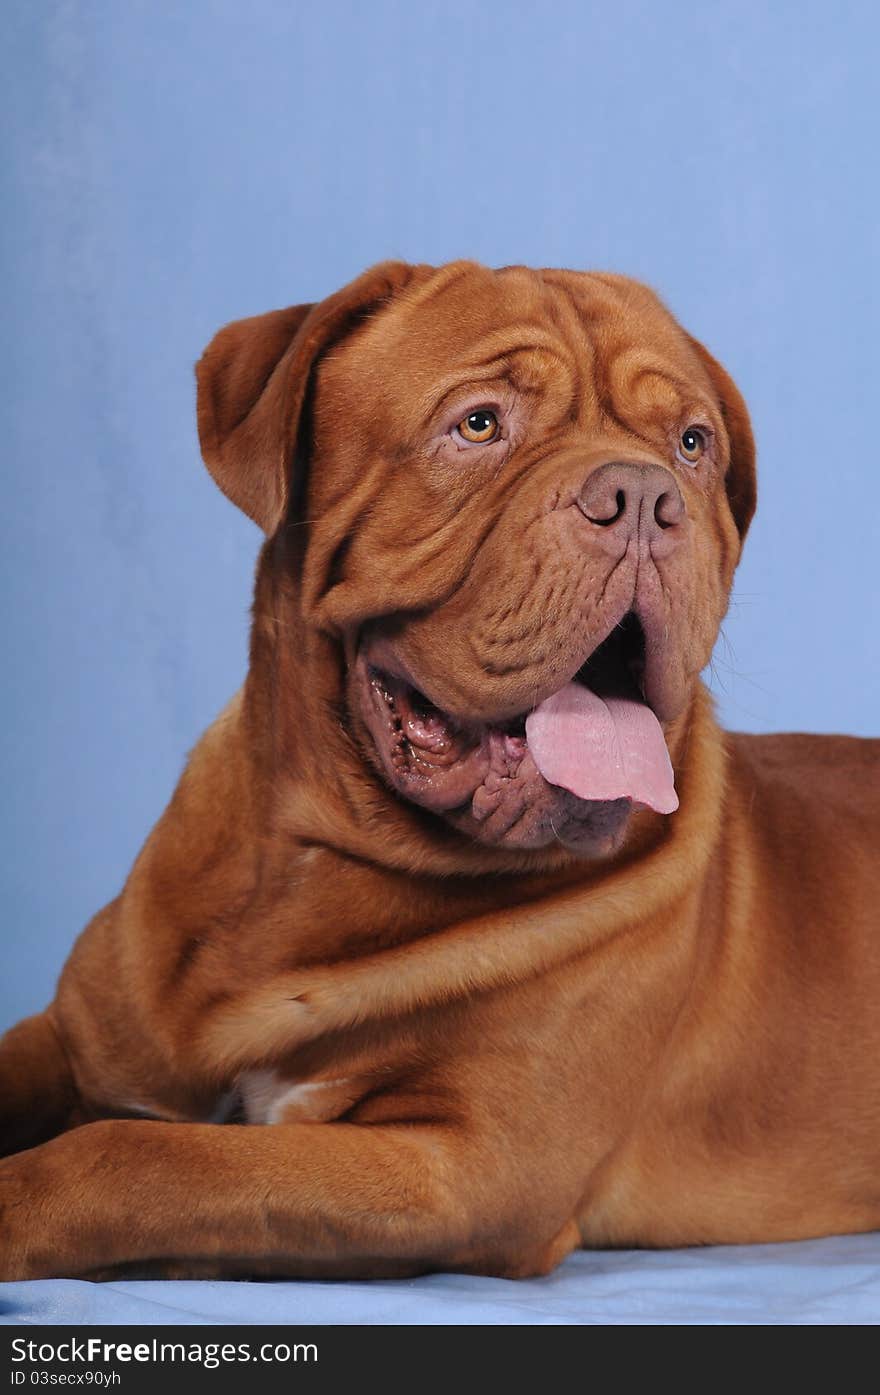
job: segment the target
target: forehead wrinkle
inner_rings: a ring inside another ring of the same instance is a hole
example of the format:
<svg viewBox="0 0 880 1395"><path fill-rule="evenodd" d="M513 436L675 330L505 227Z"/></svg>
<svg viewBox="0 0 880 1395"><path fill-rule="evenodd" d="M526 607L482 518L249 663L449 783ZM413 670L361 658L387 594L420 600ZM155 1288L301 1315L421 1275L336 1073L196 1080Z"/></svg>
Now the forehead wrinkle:
<svg viewBox="0 0 880 1395"><path fill-rule="evenodd" d="M687 402L704 395L687 389L679 376L652 352L637 344L630 343L608 357L605 367L606 390L602 405L604 415L628 432L649 441L648 431L656 431L660 417L675 417L681 414Z"/></svg>
<svg viewBox="0 0 880 1395"><path fill-rule="evenodd" d="M465 260L460 260L436 269L423 281L412 282L401 291L396 298L397 304L403 308L423 310L430 302L438 298L457 282L467 277L492 274L476 262Z"/></svg>
<svg viewBox="0 0 880 1395"><path fill-rule="evenodd" d="M621 356L641 354L650 359L656 375L672 384L681 405L688 397L705 399L704 392L694 393L692 382L684 380L681 372L671 369L680 348L685 347L682 331L661 301L650 288L626 278L607 273L558 271L552 268L542 271L541 276L566 298L579 325L583 339L594 351L592 359L594 383L600 411L609 420L620 422L624 404L619 402L620 386L617 359ZM638 383L636 378L624 387L624 394L633 393ZM624 422L630 430L633 423Z"/></svg>
<svg viewBox="0 0 880 1395"><path fill-rule="evenodd" d="M582 299L577 296L571 282L571 273L556 275L551 271L542 271L540 275L550 293L547 298L548 306L556 324L571 350L575 373L575 380L572 386L572 409L570 415L573 422L593 413L589 410L597 404L601 412L603 393L602 363L591 332L596 317Z"/></svg>
<svg viewBox="0 0 880 1395"><path fill-rule="evenodd" d="M588 354L591 360L596 356L597 340L609 325L620 319L622 306L619 294L591 273L554 272L550 270L540 273L550 293L548 300L562 324L567 327L572 341Z"/></svg>
<svg viewBox="0 0 880 1395"><path fill-rule="evenodd" d="M647 395L657 401L677 407L681 406L683 399L679 384L670 374L661 369L655 363L636 368L626 385L626 390L634 397L642 395L641 388L647 389Z"/></svg>
<svg viewBox="0 0 880 1395"><path fill-rule="evenodd" d="M419 405L426 416L433 415L453 393L466 390L468 385L504 379L513 386L527 392L531 386L526 380L527 375L516 373L516 361L526 356L553 360L570 381L578 376L576 363L560 352L557 344L536 327L528 326L532 332L529 343L509 343L509 331L495 331L484 340L474 345L470 352L471 360L447 374L441 384L424 394Z"/></svg>
<svg viewBox="0 0 880 1395"><path fill-rule="evenodd" d="M526 352L542 352L559 359L564 365L568 365L568 357L561 350L557 337L550 335L542 325L527 322L523 324L508 325L495 329L472 345L467 352L483 360L493 356L497 357Z"/></svg>
<svg viewBox="0 0 880 1395"><path fill-rule="evenodd" d="M463 393L469 385L478 386L502 381L512 384L508 356L500 355L485 364L471 370L462 370L444 379L442 386L435 386L431 391L426 391L416 404L417 409L423 418L432 418L452 396Z"/></svg>

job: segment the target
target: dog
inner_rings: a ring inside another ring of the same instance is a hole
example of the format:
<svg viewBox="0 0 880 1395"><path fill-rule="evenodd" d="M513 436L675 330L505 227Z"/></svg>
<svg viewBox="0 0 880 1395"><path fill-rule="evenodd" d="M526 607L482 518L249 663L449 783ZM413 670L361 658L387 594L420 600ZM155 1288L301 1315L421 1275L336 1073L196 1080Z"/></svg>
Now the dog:
<svg viewBox="0 0 880 1395"><path fill-rule="evenodd" d="M50 1008L12 1028L0 1046L2 1276L398 1276L447 1269L512 1277L547 1273L577 1246L665 1246L783 1240L873 1229L880 1223L879 743L837 736L723 734L699 676L710 657L756 500L755 451L746 405L729 375L645 286L615 275L456 263L440 268L385 262L327 299L229 324L197 365L200 447L215 482L266 534L257 569L249 668L243 688L203 737L120 895L94 918L75 945Z"/></svg>

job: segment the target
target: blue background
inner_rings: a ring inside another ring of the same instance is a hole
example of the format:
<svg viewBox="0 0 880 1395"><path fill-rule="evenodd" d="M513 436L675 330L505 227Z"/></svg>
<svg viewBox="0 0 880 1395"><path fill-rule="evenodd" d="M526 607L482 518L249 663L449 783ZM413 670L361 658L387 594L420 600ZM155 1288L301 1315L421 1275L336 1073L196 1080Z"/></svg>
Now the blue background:
<svg viewBox="0 0 880 1395"><path fill-rule="evenodd" d="M3 199L2 507L2 881L4 916L0 1025L44 1004L74 933L119 887L143 838L167 801L187 750L242 679L256 529L218 494L198 460L191 365L216 328L230 318L325 295L373 261L389 256L439 262L454 258L622 270L650 282L734 373L752 408L760 449L761 504L715 663L722 720L737 728L877 731L879 677L876 651L878 291L876 154L878 7L872 3L660 3L590 0L567 3L287 3L283 1L9 0L4 7L6 138Z"/></svg>

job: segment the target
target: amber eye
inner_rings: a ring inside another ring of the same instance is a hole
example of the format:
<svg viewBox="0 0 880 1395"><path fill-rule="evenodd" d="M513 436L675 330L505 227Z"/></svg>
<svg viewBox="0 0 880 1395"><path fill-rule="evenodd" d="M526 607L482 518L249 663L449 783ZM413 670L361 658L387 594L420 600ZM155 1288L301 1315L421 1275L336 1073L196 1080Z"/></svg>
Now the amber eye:
<svg viewBox="0 0 880 1395"><path fill-rule="evenodd" d="M499 424L495 413L486 409L480 409L469 414L458 423L457 430L463 439L473 444L485 444L495 439L499 431Z"/></svg>
<svg viewBox="0 0 880 1395"><path fill-rule="evenodd" d="M707 444L705 434L699 428L689 427L682 433L679 444L679 451L684 460L692 464L696 464L705 452Z"/></svg>

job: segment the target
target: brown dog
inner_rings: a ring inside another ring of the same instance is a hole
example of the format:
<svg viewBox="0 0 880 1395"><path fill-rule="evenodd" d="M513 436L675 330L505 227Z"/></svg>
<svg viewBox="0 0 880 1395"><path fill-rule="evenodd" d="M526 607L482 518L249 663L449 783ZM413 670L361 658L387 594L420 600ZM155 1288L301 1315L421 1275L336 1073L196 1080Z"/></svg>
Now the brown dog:
<svg viewBox="0 0 880 1395"><path fill-rule="evenodd" d="M874 1228L880 1221L880 945L876 744L839 737L721 735L698 676L710 656L755 500L754 451L745 405L728 375L647 290L620 277L455 264L441 269L383 264L328 300L235 323L220 332L199 364L199 424L205 460L222 490L264 528L247 683L204 737L123 890L77 941L51 1008L10 1031L0 1053L5 1160L0 1166L3 1277L131 1272L188 1274L397 1275L441 1268L509 1275L544 1273L576 1246L776 1240Z"/></svg>

